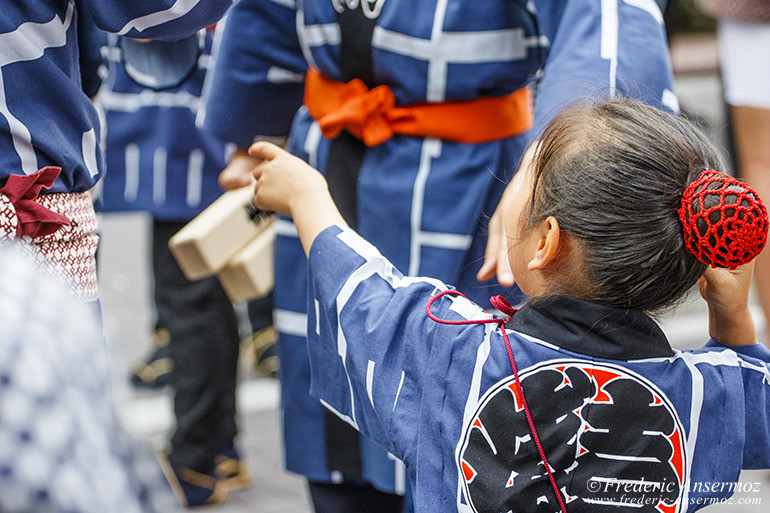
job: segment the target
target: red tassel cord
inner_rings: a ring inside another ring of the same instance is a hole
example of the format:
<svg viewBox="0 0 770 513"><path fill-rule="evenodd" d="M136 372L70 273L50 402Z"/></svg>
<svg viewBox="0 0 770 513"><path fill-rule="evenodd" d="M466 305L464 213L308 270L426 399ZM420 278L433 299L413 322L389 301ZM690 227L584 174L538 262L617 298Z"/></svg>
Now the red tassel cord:
<svg viewBox="0 0 770 513"><path fill-rule="evenodd" d="M561 509L561 513L567 513L566 506L552 472L535 427L523 390L513 352L510 345L505 326L516 311L511 306L507 300L501 296L494 296L490 298L491 304L501 312L507 316L505 320L497 318L455 321L446 320L435 317L429 309L436 300L445 295L453 295L465 297L462 293L455 290L445 290L432 297L426 306L426 315L434 321L442 324L453 325L485 324L494 323L500 325L503 339L505 344L519 396L521 398L525 415L529 426L530 432L538 450L540 456Z"/></svg>

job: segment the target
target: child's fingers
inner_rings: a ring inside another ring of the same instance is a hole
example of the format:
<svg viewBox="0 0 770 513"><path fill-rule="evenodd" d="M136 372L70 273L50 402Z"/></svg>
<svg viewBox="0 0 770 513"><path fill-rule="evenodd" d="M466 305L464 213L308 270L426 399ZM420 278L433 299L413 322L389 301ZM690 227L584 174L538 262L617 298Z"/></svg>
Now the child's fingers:
<svg viewBox="0 0 770 513"><path fill-rule="evenodd" d="M743 284L748 287L750 283L752 277L756 259L755 259L745 264L740 266L739 266L734 270L728 271L739 280Z"/></svg>
<svg viewBox="0 0 770 513"><path fill-rule="evenodd" d="M718 268L708 268L698 282L699 293L712 307L729 308L748 303L749 292L754 264L754 260L733 270Z"/></svg>
<svg viewBox="0 0 770 513"><path fill-rule="evenodd" d="M275 210L270 204L265 202L261 197L257 196L255 196L253 202L254 205L260 210L266 212L274 212Z"/></svg>
<svg viewBox="0 0 770 513"><path fill-rule="evenodd" d="M273 211L275 210L270 203L271 199L269 191L270 187L258 178L262 175L262 169L265 167L265 163L258 165L254 170L254 174L257 179L254 186L254 193L253 202L260 210L269 211Z"/></svg>
<svg viewBox="0 0 770 513"><path fill-rule="evenodd" d="M252 175L257 182L259 181L262 175L265 171L265 169L269 161L265 160L259 164L253 167L251 171Z"/></svg>
<svg viewBox="0 0 770 513"><path fill-rule="evenodd" d="M268 160L272 160L286 152L276 145L265 141L259 141L253 144L252 144L248 151L249 155Z"/></svg>
<svg viewBox="0 0 770 513"><path fill-rule="evenodd" d="M733 270L718 268L708 267L704 273L702 278L706 286L711 287L722 287L729 283L747 289L749 288L753 272L754 264L754 259L752 261Z"/></svg>

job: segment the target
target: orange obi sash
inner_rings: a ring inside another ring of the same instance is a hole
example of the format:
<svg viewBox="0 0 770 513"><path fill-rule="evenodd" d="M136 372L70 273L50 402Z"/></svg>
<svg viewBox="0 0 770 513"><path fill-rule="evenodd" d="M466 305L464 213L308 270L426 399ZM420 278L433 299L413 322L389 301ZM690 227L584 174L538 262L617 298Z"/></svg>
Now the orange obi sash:
<svg viewBox="0 0 770 513"><path fill-rule="evenodd" d="M532 126L533 116L529 88L524 87L502 97L484 97L473 100L415 104L396 106L393 92L389 86L381 85L369 90L360 78L344 83L325 77L316 69L310 68L307 73L305 87L304 102L311 116L317 121L325 137L334 138L345 128L368 146L379 145L391 138L395 133L420 137L430 137L464 143L479 143L497 140L521 134Z"/></svg>

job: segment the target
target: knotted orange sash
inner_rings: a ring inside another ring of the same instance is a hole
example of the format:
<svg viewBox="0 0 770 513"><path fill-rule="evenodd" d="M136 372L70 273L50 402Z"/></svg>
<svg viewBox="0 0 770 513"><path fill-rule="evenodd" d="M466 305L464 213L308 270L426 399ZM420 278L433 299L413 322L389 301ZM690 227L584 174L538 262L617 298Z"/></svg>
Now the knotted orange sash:
<svg viewBox="0 0 770 513"><path fill-rule="evenodd" d="M532 126L533 118L529 89L525 87L503 97L484 97L469 101L460 101L416 104L396 106L394 96L389 86L381 85L369 90L360 78L344 83L325 77L317 69L309 68L306 78L304 102L311 116L319 122L319 126L326 137L335 138L344 128L369 146L374 146L389 140L395 133L420 137L429 137L465 143L489 142L521 134Z"/></svg>

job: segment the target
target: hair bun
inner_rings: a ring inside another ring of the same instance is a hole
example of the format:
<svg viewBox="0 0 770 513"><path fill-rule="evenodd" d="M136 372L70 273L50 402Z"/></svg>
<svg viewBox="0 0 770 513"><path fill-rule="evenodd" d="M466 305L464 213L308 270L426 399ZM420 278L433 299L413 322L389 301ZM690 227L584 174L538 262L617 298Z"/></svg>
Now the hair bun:
<svg viewBox="0 0 770 513"><path fill-rule="evenodd" d="M701 262L708 265L732 269L751 261L761 252L765 245L768 231L768 215L765 206L755 191L744 183L728 175L712 170L706 170L685 189L678 214L683 226L685 248Z"/></svg>

